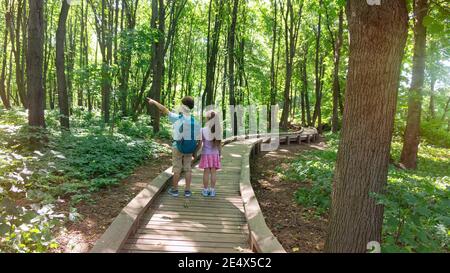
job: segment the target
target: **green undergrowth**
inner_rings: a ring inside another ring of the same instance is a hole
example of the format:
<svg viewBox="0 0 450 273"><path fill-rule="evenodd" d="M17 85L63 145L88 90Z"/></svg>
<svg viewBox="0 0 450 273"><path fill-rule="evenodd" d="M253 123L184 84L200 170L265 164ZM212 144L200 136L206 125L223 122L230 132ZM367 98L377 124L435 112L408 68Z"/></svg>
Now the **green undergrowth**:
<svg viewBox="0 0 450 273"><path fill-rule="evenodd" d="M390 164L389 170L387 190L385 195L373 195L378 201L385 206L382 251L387 252L449 252L450 242L450 149L437 147L422 143L419 149L418 170L401 170ZM283 172L285 179L303 181L307 184L296 191L295 196L298 203L311 210L317 215L325 217L331 207L331 194L333 175L338 146L338 135L326 134L327 146L326 150L311 150L303 152L289 164L289 168ZM394 161L398 161L402 146L401 139L395 139L392 145L391 154Z"/></svg>
<svg viewBox="0 0 450 273"><path fill-rule="evenodd" d="M75 109L71 119L71 132L60 133L57 111L46 112L46 130L39 130L26 126L26 113L18 110L0 111L0 252L44 252L58 247L52 236L53 231L65 221L75 220L79 215L74 207L80 201L90 201L90 196L100 189L118 184L123 179L130 175L134 169L148 159L155 159L170 152L167 147L156 142L147 118L142 116L136 121L125 119L116 120L114 127L104 126L98 113L88 113ZM61 214L56 213L55 205L62 200L68 200L71 208L69 213ZM163 131L167 131L166 125Z"/></svg>

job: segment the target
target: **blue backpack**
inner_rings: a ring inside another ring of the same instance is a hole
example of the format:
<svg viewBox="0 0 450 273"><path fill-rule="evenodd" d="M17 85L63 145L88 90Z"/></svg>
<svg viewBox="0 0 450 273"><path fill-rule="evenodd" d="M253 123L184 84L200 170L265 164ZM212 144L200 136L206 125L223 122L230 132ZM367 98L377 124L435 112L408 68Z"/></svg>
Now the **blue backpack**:
<svg viewBox="0 0 450 273"><path fill-rule="evenodd" d="M176 146L179 151L183 154L191 154L196 150L197 146L197 141L195 138L195 120L193 116L191 116L191 123L190 121L191 129L191 138L188 140L183 139L185 138L181 138L181 140L176 140ZM183 131L183 127L184 121L180 127L180 133L184 132ZM180 114L180 119L182 119L184 115Z"/></svg>

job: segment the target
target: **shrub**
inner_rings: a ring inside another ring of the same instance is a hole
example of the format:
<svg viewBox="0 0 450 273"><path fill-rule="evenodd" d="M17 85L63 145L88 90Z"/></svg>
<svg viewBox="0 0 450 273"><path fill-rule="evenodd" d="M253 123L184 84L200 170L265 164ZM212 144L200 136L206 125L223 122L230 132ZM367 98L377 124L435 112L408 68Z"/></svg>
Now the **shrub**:
<svg viewBox="0 0 450 273"><path fill-rule="evenodd" d="M450 240L450 162L449 158L450 150L442 148L438 148L422 143L419 150L419 161L417 170L400 170L391 165L388 174L388 182L385 195L371 194L385 207L382 251L387 252L449 252ZM313 210L320 215L326 213L330 207L333 170L337 152L337 136L327 135L329 147L325 151L315 150L307 151L298 156L290 165L289 169L284 174L290 178L305 181L310 181L310 187L302 187L295 194L298 203ZM394 141L392 145L392 157L398 159L402 144Z"/></svg>

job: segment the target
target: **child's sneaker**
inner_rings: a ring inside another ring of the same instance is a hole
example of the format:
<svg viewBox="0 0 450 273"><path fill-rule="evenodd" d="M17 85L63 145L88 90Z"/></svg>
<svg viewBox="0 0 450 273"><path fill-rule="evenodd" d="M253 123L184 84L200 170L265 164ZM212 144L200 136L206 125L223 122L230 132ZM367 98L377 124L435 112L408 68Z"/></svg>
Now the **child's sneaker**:
<svg viewBox="0 0 450 273"><path fill-rule="evenodd" d="M202 194L204 197L208 197L209 195L209 190L208 189L204 189L202 190Z"/></svg>
<svg viewBox="0 0 450 273"><path fill-rule="evenodd" d="M211 188L210 191L210 195L211 197L215 197L216 196L216 192L214 188Z"/></svg>
<svg viewBox="0 0 450 273"><path fill-rule="evenodd" d="M192 192L189 190L185 190L184 195L186 197L191 197L192 196Z"/></svg>
<svg viewBox="0 0 450 273"><path fill-rule="evenodd" d="M168 190L168 194L174 197L178 197L178 190L173 190L175 189L171 188Z"/></svg>

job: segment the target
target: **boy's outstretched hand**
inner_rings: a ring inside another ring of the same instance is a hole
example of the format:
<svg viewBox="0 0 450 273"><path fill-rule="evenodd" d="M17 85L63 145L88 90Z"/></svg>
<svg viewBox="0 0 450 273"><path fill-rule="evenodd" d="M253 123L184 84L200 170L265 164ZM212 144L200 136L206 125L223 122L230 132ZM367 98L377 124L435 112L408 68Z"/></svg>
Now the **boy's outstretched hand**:
<svg viewBox="0 0 450 273"><path fill-rule="evenodd" d="M153 99L149 98L147 98L148 100L149 105L150 104L154 104L155 101Z"/></svg>

